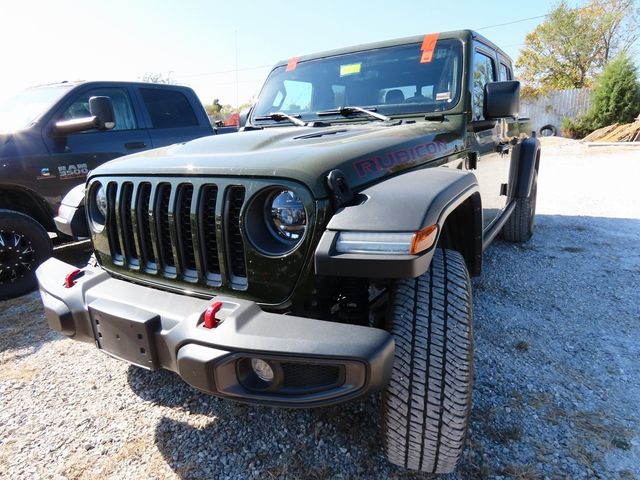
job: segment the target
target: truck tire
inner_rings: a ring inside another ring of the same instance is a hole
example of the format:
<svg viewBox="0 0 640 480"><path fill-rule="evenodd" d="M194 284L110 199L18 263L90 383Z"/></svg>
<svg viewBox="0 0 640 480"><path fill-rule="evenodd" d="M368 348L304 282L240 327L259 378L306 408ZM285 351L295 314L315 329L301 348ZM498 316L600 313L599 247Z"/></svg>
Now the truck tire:
<svg viewBox="0 0 640 480"><path fill-rule="evenodd" d="M537 193L537 171L535 171L530 193L528 197L516 199L516 206L510 217L506 222L502 229L502 236L505 241L520 243L528 241L532 236L534 228Z"/></svg>
<svg viewBox="0 0 640 480"><path fill-rule="evenodd" d="M52 244L47 232L37 221L25 214L10 210L0 209L0 300L16 297L31 291L36 288L37 282L35 271L38 266L52 254Z"/></svg>
<svg viewBox="0 0 640 480"><path fill-rule="evenodd" d="M395 285L390 306L390 328L396 344L392 376L383 400L384 433L388 458L391 463L410 469L433 473L449 473L454 471L461 457L467 433L472 399L473 358L472 297L469 275L462 255L458 251L437 249L428 271L417 278L400 280Z"/></svg>

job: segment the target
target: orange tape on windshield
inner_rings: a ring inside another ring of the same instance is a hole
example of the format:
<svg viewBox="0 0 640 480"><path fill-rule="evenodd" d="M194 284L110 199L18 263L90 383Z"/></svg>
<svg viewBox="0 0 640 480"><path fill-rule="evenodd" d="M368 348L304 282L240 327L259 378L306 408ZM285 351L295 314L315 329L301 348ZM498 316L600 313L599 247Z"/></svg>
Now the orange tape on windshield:
<svg viewBox="0 0 640 480"><path fill-rule="evenodd" d="M420 63L427 63L431 62L435 48L439 35L439 33L434 33L425 35L421 48L422 54L420 59Z"/></svg>
<svg viewBox="0 0 640 480"><path fill-rule="evenodd" d="M286 69L287 72L292 71L293 71L296 69L299 58L300 57L291 57L293 58L289 59Z"/></svg>

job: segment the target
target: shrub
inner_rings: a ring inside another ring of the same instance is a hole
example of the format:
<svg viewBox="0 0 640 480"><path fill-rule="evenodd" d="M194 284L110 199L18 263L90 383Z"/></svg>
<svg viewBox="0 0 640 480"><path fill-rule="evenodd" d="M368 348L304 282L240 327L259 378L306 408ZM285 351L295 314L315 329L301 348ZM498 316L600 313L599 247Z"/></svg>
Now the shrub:
<svg viewBox="0 0 640 480"><path fill-rule="evenodd" d="M590 110L581 121L590 127L591 131L616 123L632 123L640 111L640 87L635 66L628 56L621 54L612 61L608 63L598 80L592 94Z"/></svg>
<svg viewBox="0 0 640 480"><path fill-rule="evenodd" d="M585 116L575 120L568 118L564 118L562 122L561 132L562 136L570 138L579 139L584 137L590 133L595 130L589 120Z"/></svg>

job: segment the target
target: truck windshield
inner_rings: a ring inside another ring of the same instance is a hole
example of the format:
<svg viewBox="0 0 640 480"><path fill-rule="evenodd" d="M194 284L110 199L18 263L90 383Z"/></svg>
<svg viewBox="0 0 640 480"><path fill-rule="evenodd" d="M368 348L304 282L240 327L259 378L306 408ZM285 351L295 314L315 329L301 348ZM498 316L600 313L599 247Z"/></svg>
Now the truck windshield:
<svg viewBox="0 0 640 480"><path fill-rule="evenodd" d="M387 116L416 113L443 112L452 108L457 104L460 94L462 71L462 43L458 40L444 39L437 41L431 55L423 55L420 43L381 48L299 62L291 60L288 65L275 68L268 77L252 115L254 120L258 117L265 117L274 112L282 112L306 120L317 119L317 112L323 112L322 121L332 120L326 113L346 106L370 109ZM270 120L263 118L260 122Z"/></svg>
<svg viewBox="0 0 640 480"><path fill-rule="evenodd" d="M37 87L23 91L12 97L0 102L0 131L10 131L23 129L29 126L51 107L54 103L64 95L72 86L61 86L57 86Z"/></svg>

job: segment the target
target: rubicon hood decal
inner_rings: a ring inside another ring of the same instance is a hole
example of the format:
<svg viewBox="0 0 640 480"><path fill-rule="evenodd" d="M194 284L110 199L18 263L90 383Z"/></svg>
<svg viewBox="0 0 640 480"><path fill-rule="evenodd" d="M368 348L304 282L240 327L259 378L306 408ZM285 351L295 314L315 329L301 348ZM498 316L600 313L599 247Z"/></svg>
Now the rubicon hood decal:
<svg viewBox="0 0 640 480"><path fill-rule="evenodd" d="M105 164L93 171L92 176L113 175L223 176L285 178L299 181L308 186L318 199L327 196L326 174L336 168L343 171L351 188L356 189L381 177L450 155L463 148L464 132L459 129L460 121L445 122L422 122L388 125L377 122L365 124L348 125L342 124L321 129L316 127L276 127L227 135L206 137L183 144L119 158Z"/></svg>

